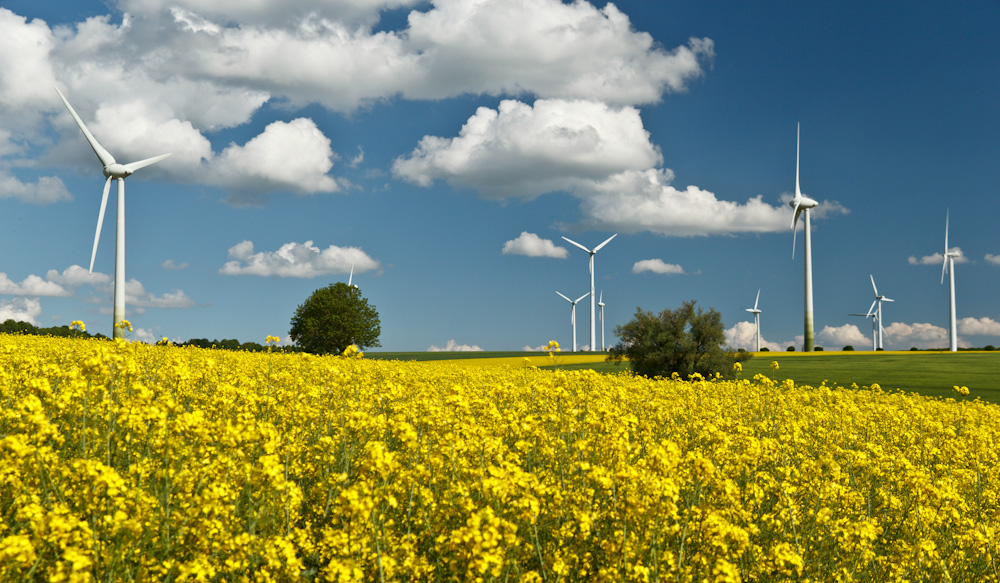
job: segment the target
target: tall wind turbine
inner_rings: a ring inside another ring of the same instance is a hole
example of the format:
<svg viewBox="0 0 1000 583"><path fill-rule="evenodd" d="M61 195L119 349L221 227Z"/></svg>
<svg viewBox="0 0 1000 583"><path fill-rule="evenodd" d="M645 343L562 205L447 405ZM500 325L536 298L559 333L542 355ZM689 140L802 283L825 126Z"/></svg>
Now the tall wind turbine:
<svg viewBox="0 0 1000 583"><path fill-rule="evenodd" d="M760 290L759 288L756 298L754 307L746 309L746 311L753 313L755 321L756 333L756 352L760 352L761 347L760 344L760 328L759 319L761 311L758 306Z"/></svg>
<svg viewBox="0 0 1000 583"><path fill-rule="evenodd" d="M594 263L594 255L609 242L617 236L617 232L592 250L587 248L580 244L565 237L563 239L584 251L588 253L590 257L589 263L590 277L591 282L589 295L591 296L590 323L590 350L594 351L596 347L595 305Z"/></svg>
<svg viewBox="0 0 1000 583"><path fill-rule="evenodd" d="M950 210L946 212L946 221L945 242L941 280L942 285L945 273L948 272L950 281L950 319L949 350L952 352L957 352L957 335L956 312L955 280L954 275L954 259L962 255L958 252L949 251L948 240L948 228L950 216Z"/></svg>
<svg viewBox="0 0 1000 583"><path fill-rule="evenodd" d="M875 295L875 299L872 304L868 312L869 316L874 315L878 321L877 330L877 339L876 350L883 349L883 334L884 330L882 322L882 301L893 302L894 300L879 294L872 275L870 273L870 277Z"/></svg>
<svg viewBox="0 0 1000 583"><path fill-rule="evenodd" d="M796 174L794 197L788 202L795 211L791 225L793 232L793 259L795 250L795 231L799 216L804 214L805 275L804 348L805 352L812 352L814 348L813 295L812 286L811 228L809 209L817 207L818 202L801 194L799 183L799 153L800 133L799 124L797 127Z"/></svg>
<svg viewBox="0 0 1000 583"><path fill-rule="evenodd" d="M849 315L868 318L872 318L873 331L872 332L872 341L873 351L875 351L879 348L878 343L877 330L882 324L878 321L877 314L873 314L870 309L869 313L864 314L858 313L853 313Z"/></svg>
<svg viewBox="0 0 1000 583"><path fill-rule="evenodd" d="M103 173L106 178L94 241L90 266L90 273L92 273L102 227L111 181L117 180L117 210L115 268L113 313L113 338L124 338L124 331L118 324L124 319L125 305L125 292L124 253L125 249L124 194L124 179L140 169L166 158L170 153L126 164L120 164L94 137L57 86L56 91L84 135L103 166Z"/></svg>
<svg viewBox="0 0 1000 583"><path fill-rule="evenodd" d="M605 345L605 338L604 315L604 310L605 304L603 301L603 291L602 291L598 302L598 306L600 309L601 333L602 347L602 352L606 350Z"/></svg>
<svg viewBox="0 0 1000 583"><path fill-rule="evenodd" d="M557 291L557 294L571 303L571 320L573 343L573 352L577 352L577 338L576 329L575 308L577 303L589 295L589 292L576 300L573 300Z"/></svg>

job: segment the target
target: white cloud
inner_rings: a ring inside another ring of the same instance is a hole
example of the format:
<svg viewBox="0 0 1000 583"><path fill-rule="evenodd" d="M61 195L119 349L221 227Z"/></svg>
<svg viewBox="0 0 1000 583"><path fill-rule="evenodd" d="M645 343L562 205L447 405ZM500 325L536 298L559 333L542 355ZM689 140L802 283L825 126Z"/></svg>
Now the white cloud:
<svg viewBox="0 0 1000 583"><path fill-rule="evenodd" d="M927 323L918 323L908 324L895 322L885 327L885 344L893 349L904 350L914 347L920 349L948 348L948 332L945 328ZM960 347L968 347L969 343L959 338L958 343Z"/></svg>
<svg viewBox="0 0 1000 583"><path fill-rule="evenodd" d="M161 268L168 270L183 270L190 266L186 261L178 264L171 259L168 259L160 264Z"/></svg>
<svg viewBox="0 0 1000 583"><path fill-rule="evenodd" d="M502 254L513 254L534 257L568 258L568 250L562 247L556 246L551 240L543 239L534 233L522 232L517 238L504 242Z"/></svg>
<svg viewBox="0 0 1000 583"><path fill-rule="evenodd" d="M393 165L395 176L429 187L435 180L444 180L453 186L473 188L485 196L495 198L515 197L529 199L548 192L573 189L583 180L601 180L624 170L648 168L663 161L659 151L651 142L637 110L630 107L614 108L602 103L590 101L539 100L532 106L513 100L503 100L496 111L482 106L465 124L456 138L425 136L410 156L397 158Z"/></svg>
<svg viewBox="0 0 1000 583"><path fill-rule="evenodd" d="M254 252L254 246L251 241L245 240L230 248L228 254L231 259L218 272L225 275L247 275L310 278L324 275L349 273L353 265L355 274L381 268L380 263L370 257L358 247L340 247L332 245L322 250L315 246L311 240L301 244L294 242L286 243L274 252Z"/></svg>
<svg viewBox="0 0 1000 583"><path fill-rule="evenodd" d="M13 198L28 203L42 205L73 200L71 195L60 178L56 177L41 177L34 183L23 182L6 171L0 170L0 199Z"/></svg>
<svg viewBox="0 0 1000 583"><path fill-rule="evenodd" d="M23 296L28 296L67 297L73 294L58 284L44 279L34 274L27 276L22 282L17 283L9 279L6 273L0 272L0 294L6 295Z"/></svg>
<svg viewBox="0 0 1000 583"><path fill-rule="evenodd" d="M977 318L969 317L958 320L957 325L957 329L960 334L973 335L981 335L1000 336L1000 323L988 317Z"/></svg>
<svg viewBox="0 0 1000 583"><path fill-rule="evenodd" d="M988 263L995 265L1000 265L1000 255L986 254L984 258Z"/></svg>
<svg viewBox="0 0 1000 583"><path fill-rule="evenodd" d="M477 345L471 345L458 344L454 339L450 339L443 348L432 344L427 350L430 352L466 352L480 351L484 350Z"/></svg>
<svg viewBox="0 0 1000 583"><path fill-rule="evenodd" d="M748 351L754 351L756 347L756 327L754 323L745 321L741 321L732 327L724 331L727 346L734 350L736 349L743 348ZM762 333L761 338L761 348L766 348L771 351L784 351L791 343L779 344L781 343L767 341Z"/></svg>
<svg viewBox="0 0 1000 583"><path fill-rule="evenodd" d="M125 304L131 308L165 308L169 309L194 307L195 302L180 289L165 293L159 296L147 291L142 283L135 279L125 281Z"/></svg>
<svg viewBox="0 0 1000 583"><path fill-rule="evenodd" d="M26 322L38 326L37 318L42 312L40 300L36 298L15 298L9 301L0 300L0 323L9 319Z"/></svg>
<svg viewBox="0 0 1000 583"><path fill-rule="evenodd" d="M939 252L934 254L918 258L915 256L910 256L907 262L911 265L942 265L943 259L943 254ZM954 258L954 264L969 263L969 260L964 254L959 247L953 247L949 250L960 255ZM989 256L987 256L987 260L990 261Z"/></svg>
<svg viewBox="0 0 1000 583"><path fill-rule="evenodd" d="M660 259L647 259L638 261L632 266L632 273L642 273L647 271L658 274L666 274L670 275L679 274L684 274L684 270L680 265L674 264L668 264Z"/></svg>
<svg viewBox="0 0 1000 583"><path fill-rule="evenodd" d="M856 325L850 324L846 324L838 327L826 326L816 335L815 340L817 345L821 345L832 350L838 350L847 345L851 345L857 348L867 345L870 341L870 337L860 331Z"/></svg>
<svg viewBox="0 0 1000 583"><path fill-rule="evenodd" d="M287 123L279 121L271 123L263 132L242 146L232 144L224 150L212 164L210 172L214 183L244 192L256 193L278 189L290 190L299 193L336 192L339 188L335 179L327 174L333 167L334 154L330 146L330 141L317 127L311 119L299 118ZM236 195L237 203L241 195Z"/></svg>
<svg viewBox="0 0 1000 583"><path fill-rule="evenodd" d="M113 281L110 275L99 272L89 273L87 269L77 265L72 265L66 269L61 273L56 270L49 270L46 274L46 280L74 289L84 285L90 285L96 287L109 286Z"/></svg>

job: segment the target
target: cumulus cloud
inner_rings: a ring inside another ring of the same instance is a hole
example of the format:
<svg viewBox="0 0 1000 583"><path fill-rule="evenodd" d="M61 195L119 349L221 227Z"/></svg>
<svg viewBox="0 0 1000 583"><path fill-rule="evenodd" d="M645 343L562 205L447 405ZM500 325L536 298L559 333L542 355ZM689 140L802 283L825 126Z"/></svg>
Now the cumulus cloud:
<svg viewBox="0 0 1000 583"><path fill-rule="evenodd" d="M918 258L915 256L910 256L907 262L911 265L942 265L943 259L943 254L939 252L934 254ZM959 247L951 247L950 252L959 254L954 259L954 263L958 264L963 263L968 263L969 259L967 258ZM990 261L989 256L987 256L987 260Z"/></svg>
<svg viewBox="0 0 1000 583"><path fill-rule="evenodd" d="M817 333L815 339L817 345L821 345L835 349L839 349L847 345L851 345L855 347L864 346L870 341L870 337L860 331L856 325L850 324L846 324L838 327L830 326L825 326L821 331Z"/></svg>
<svg viewBox="0 0 1000 583"><path fill-rule="evenodd" d="M1000 255L986 254L984 258L988 263L995 265L1000 265Z"/></svg>
<svg viewBox="0 0 1000 583"><path fill-rule="evenodd" d="M474 352L480 351L484 350L477 345L472 345L458 344L454 339L450 339L443 348L432 344L427 350L430 352Z"/></svg>
<svg viewBox="0 0 1000 583"><path fill-rule="evenodd" d="M27 276L22 282L18 283L11 280L6 273L0 272L0 294L4 295L23 296L30 296L37 297L41 296L54 297L68 297L72 293L57 283L46 280L34 274Z"/></svg>
<svg viewBox="0 0 1000 583"><path fill-rule="evenodd" d="M60 273L58 270L49 270L46 274L46 280L53 282L60 285L75 289L83 285L90 285L96 287L109 286L113 281L112 276L99 272L90 273L87 269L77 265L72 265Z"/></svg>
<svg viewBox="0 0 1000 583"><path fill-rule="evenodd" d="M161 268L168 270L183 270L189 267L189 265L186 261L178 264L171 259L168 259L160 264Z"/></svg>
<svg viewBox="0 0 1000 583"><path fill-rule="evenodd" d="M670 275L679 274L684 274L684 270L680 265L674 264L669 264L660 259L648 259L637 261L632 268L632 272L636 274L646 272L650 272L658 274L666 274Z"/></svg>
<svg viewBox="0 0 1000 583"><path fill-rule="evenodd" d="M957 329L960 334L973 335L981 335L1000 336L1000 323L988 317L977 318L969 317L958 320L957 325Z"/></svg>
<svg viewBox="0 0 1000 583"><path fill-rule="evenodd" d="M503 100L497 110L481 107L466 123L455 138L425 136L410 156L397 158L392 167L396 176L423 186L429 186L436 180L443 180L456 187L474 189L485 196L495 198L533 198L548 192L573 189L583 180L601 180L624 170L647 168L662 161L659 150L651 143L637 110L631 107L616 108L594 101L539 100L532 106L512 100Z"/></svg>
<svg viewBox="0 0 1000 583"><path fill-rule="evenodd" d="M505 242L501 253L508 254L522 255L534 257L568 258L568 249L556 246L551 240L543 239L534 233L522 232L517 238Z"/></svg>
<svg viewBox="0 0 1000 583"><path fill-rule="evenodd" d="M41 177L36 181L32 183L23 182L6 171L0 170L0 199L11 198L32 204L45 205L57 202L74 200L72 196L66 188L62 180L57 177Z"/></svg>
<svg viewBox="0 0 1000 583"><path fill-rule="evenodd" d="M147 291L142 283L135 279L125 281L125 301L127 306L137 308L161 308L172 309L193 307L196 303L181 290L175 290L163 294L159 296Z"/></svg>
<svg viewBox="0 0 1000 583"><path fill-rule="evenodd" d="M41 314L42 310L39 298L15 298L9 301L0 300L0 323L9 319L26 322L33 325L38 325L37 317Z"/></svg>
<svg viewBox="0 0 1000 583"><path fill-rule="evenodd" d="M754 323L745 321L741 321L732 327L724 331L727 346L733 350L743 348L748 351L754 351L756 347L756 327ZM783 351L792 343L790 342L783 344L766 340L763 334L761 336L761 348L766 348L771 351Z"/></svg>
<svg viewBox="0 0 1000 583"><path fill-rule="evenodd" d="M885 343L894 349L905 350L912 347L923 349L946 348L949 342L947 329L928 323L918 323L908 324L895 322L885 327ZM969 343L959 338L957 343L961 347L969 347Z"/></svg>
<svg viewBox="0 0 1000 583"><path fill-rule="evenodd" d="M255 252L253 242L245 240L230 248L228 254L231 259L218 272L225 275L246 275L309 278L325 275L350 273L352 265L355 273L379 269L382 265L357 247L340 247L332 245L324 249L317 248L311 240L301 243L292 242L284 244L276 251Z"/></svg>

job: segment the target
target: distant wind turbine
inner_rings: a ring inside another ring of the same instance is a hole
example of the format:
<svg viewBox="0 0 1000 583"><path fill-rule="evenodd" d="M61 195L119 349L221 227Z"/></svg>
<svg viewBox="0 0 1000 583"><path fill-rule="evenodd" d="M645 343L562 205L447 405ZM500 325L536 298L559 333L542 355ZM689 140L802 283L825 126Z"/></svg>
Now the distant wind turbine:
<svg viewBox="0 0 1000 583"><path fill-rule="evenodd" d="M946 213L946 222L945 241L941 281L943 283L945 273L948 272L950 281L950 317L949 350L952 352L957 352L957 334L956 311L956 302L954 268L954 259L962 255L958 252L950 251L948 244L948 230L950 215L950 208Z"/></svg>
<svg viewBox="0 0 1000 583"><path fill-rule="evenodd" d="M857 313L849 314L852 316L862 317L867 318L871 318L873 327L872 334L872 341L873 351L875 351L879 348L878 344L877 331L881 324L878 320L877 314L875 314L870 311L865 314Z"/></svg>
<svg viewBox="0 0 1000 583"><path fill-rule="evenodd" d="M875 295L875 298L868 312L868 315L875 315L878 323L877 328L877 339L876 350L884 349L883 342L883 334L884 332L882 314L882 301L893 302L894 300L879 294L872 275L870 273L870 277Z"/></svg>
<svg viewBox="0 0 1000 583"><path fill-rule="evenodd" d="M746 311L753 313L755 321L756 335L756 352L760 352L761 348L760 341L760 328L759 319L761 311L758 306L760 290L759 288L756 298L754 307L746 309Z"/></svg>
<svg viewBox="0 0 1000 583"><path fill-rule="evenodd" d="M557 291L556 293L561 297L571 303L571 319L573 352L577 352L577 338L576 329L575 308L577 303L589 295L589 292L576 300L573 300Z"/></svg>
<svg viewBox="0 0 1000 583"><path fill-rule="evenodd" d="M801 194L799 183L799 157L800 129L797 124L796 176L794 197L788 202L794 210L793 219L791 225L793 232L793 259L795 250L795 231L800 214L804 214L805 277L804 347L804 351L811 353L814 349L814 328L813 305L812 275L811 236L811 227L809 210L818 206L818 202Z"/></svg>
<svg viewBox="0 0 1000 583"><path fill-rule="evenodd" d="M125 234L124 179L143 167L150 165L170 156L170 153L126 164L120 164L94 137L57 86L56 91L84 135L103 166L103 173L106 178L100 208L90 264L90 273L92 273L107 203L111 181L117 179L117 206L113 322L113 338L124 338L124 331L118 324L124 319L125 307L125 275L124 270ZM122 119L118 123L124 123Z"/></svg>
<svg viewBox="0 0 1000 583"><path fill-rule="evenodd" d="M617 232L592 250L587 248L580 244L565 237L562 238L573 245L588 253L590 257L589 261L590 281L591 310L590 311L590 351L596 350L595 302L594 265L594 255L609 242L617 236Z"/></svg>
<svg viewBox="0 0 1000 583"><path fill-rule="evenodd" d="M602 351L606 351L605 344L605 338L604 315L604 310L605 304L603 301L603 291L602 291L599 298L598 306L600 309L601 333L601 341Z"/></svg>

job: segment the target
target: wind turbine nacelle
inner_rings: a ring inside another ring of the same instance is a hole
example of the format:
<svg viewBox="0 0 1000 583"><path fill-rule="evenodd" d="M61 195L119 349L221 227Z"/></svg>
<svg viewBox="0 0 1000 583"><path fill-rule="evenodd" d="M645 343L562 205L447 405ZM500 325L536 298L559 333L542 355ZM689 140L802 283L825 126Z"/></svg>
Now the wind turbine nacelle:
<svg viewBox="0 0 1000 583"><path fill-rule="evenodd" d="M132 174L132 171L128 169L124 164L116 163L104 167L103 173L105 177L109 178L120 179L124 178Z"/></svg>
<svg viewBox="0 0 1000 583"><path fill-rule="evenodd" d="M819 203L813 199L806 196L802 196L796 200L795 198L789 201L790 207L795 208L805 209L817 207Z"/></svg>

